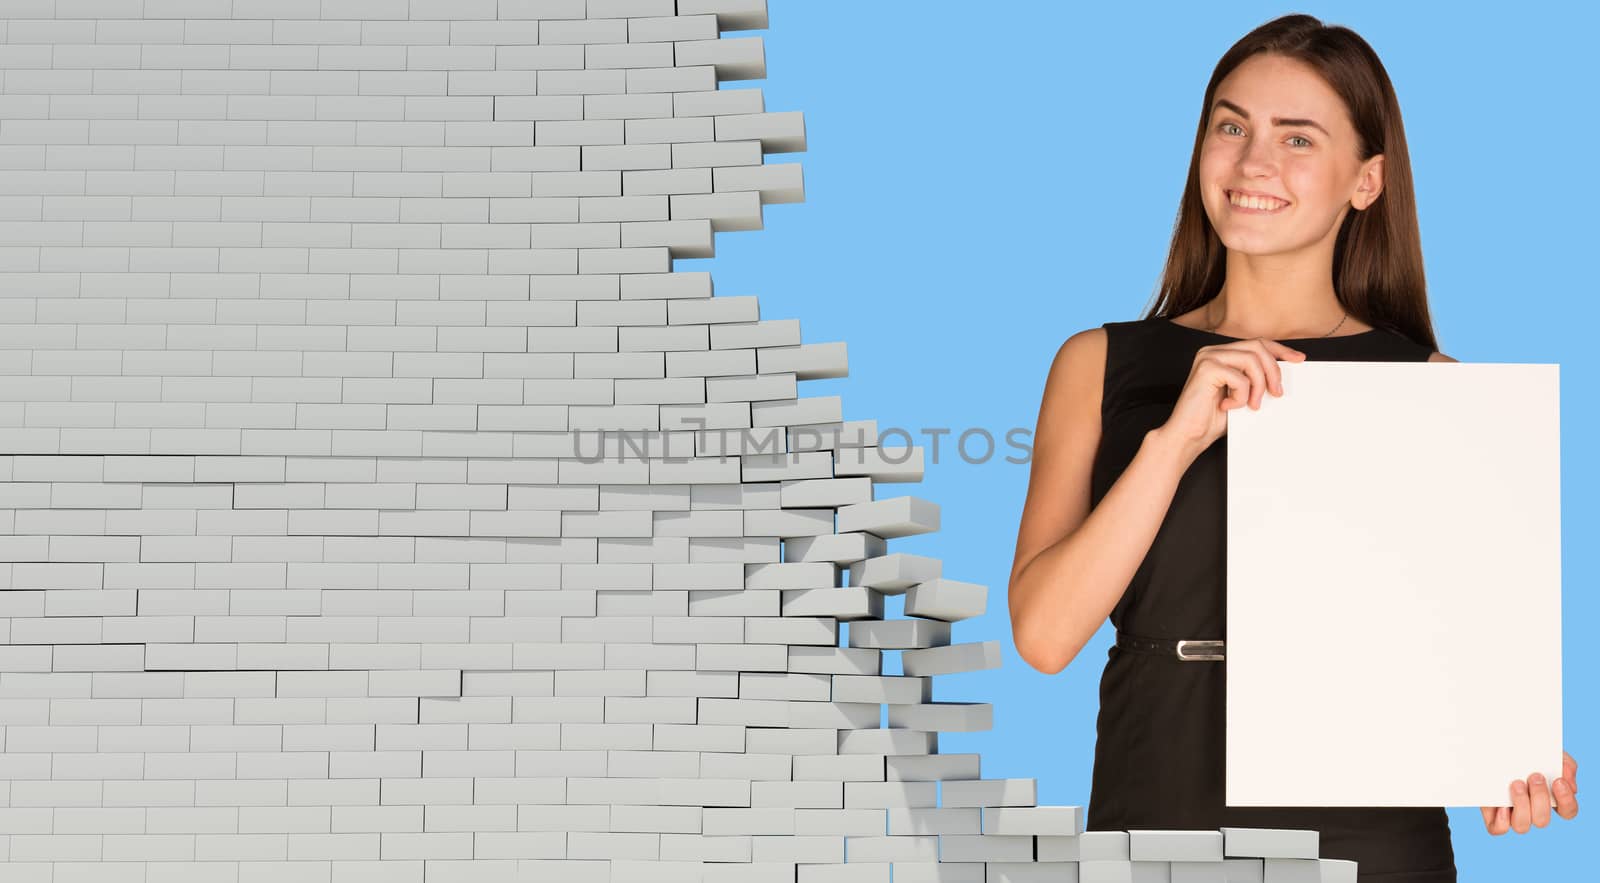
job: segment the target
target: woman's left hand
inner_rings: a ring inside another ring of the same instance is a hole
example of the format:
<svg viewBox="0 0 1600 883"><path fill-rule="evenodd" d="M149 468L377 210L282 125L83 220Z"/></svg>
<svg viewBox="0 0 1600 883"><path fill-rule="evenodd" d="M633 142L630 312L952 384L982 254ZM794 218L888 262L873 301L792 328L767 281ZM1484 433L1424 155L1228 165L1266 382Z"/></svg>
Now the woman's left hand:
<svg viewBox="0 0 1600 883"><path fill-rule="evenodd" d="M1544 827L1549 823L1551 795L1556 799L1555 812L1564 819L1572 819L1578 812L1576 778L1577 763L1567 752L1563 751L1563 775L1547 787L1541 774L1535 772L1527 780L1517 779L1511 784L1512 806L1484 806L1480 808L1488 831L1492 835L1504 834L1508 829L1525 834L1531 826Z"/></svg>

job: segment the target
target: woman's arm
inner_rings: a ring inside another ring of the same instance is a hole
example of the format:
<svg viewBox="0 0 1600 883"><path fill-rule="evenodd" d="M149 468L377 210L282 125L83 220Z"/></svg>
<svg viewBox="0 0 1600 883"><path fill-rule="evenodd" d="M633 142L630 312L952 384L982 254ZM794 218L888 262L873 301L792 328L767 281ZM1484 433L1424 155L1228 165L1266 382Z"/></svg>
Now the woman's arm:
<svg viewBox="0 0 1600 883"><path fill-rule="evenodd" d="M1037 422L1029 486L1023 510L1008 592L1014 642L1022 658L1038 671L1053 675L1068 665L1112 611L1143 560L1167 512L1179 480L1199 453L1164 437L1159 429L1148 431L1135 457L1097 506L1090 507L1091 470L1101 436L1100 413L1107 335L1103 328L1092 328L1073 335L1060 347L1048 375Z"/></svg>

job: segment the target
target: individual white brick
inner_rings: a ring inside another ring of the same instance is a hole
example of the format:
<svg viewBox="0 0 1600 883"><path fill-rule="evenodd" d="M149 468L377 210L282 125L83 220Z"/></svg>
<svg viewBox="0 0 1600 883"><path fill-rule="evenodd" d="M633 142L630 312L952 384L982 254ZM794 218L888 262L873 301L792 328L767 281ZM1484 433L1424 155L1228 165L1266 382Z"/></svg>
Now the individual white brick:
<svg viewBox="0 0 1600 883"><path fill-rule="evenodd" d="M941 805L948 807L967 807L1034 806L1036 797L1036 783L1034 779L1020 778L1006 779L984 779L944 781L941 786Z"/></svg>
<svg viewBox="0 0 1600 883"><path fill-rule="evenodd" d="M849 445L835 452L833 470L837 476L865 476L879 482L912 482L922 480L924 469L924 450L920 447L901 446L889 448L868 447Z"/></svg>
<svg viewBox="0 0 1600 883"><path fill-rule="evenodd" d="M990 703L931 702L917 705L893 705L888 708L887 721L889 727L917 730L970 732L993 729L993 709Z"/></svg>
<svg viewBox="0 0 1600 883"><path fill-rule="evenodd" d="M1078 847L1083 860L1106 860L1127 861L1131 859L1130 846L1130 832L1122 831L1096 831L1080 832Z"/></svg>
<svg viewBox="0 0 1600 883"><path fill-rule="evenodd" d="M1223 861L1227 883L1263 883L1264 877L1264 859L1256 858L1228 858Z"/></svg>
<svg viewBox="0 0 1600 883"><path fill-rule="evenodd" d="M1081 883L1143 883L1141 876L1138 872L1139 863L1118 859L1098 859L1094 860L1083 860L1078 863L1078 878Z"/></svg>
<svg viewBox="0 0 1600 883"><path fill-rule="evenodd" d="M726 30L762 29L768 28L765 0L678 0L678 15L693 15L715 13L722 28Z"/></svg>
<svg viewBox="0 0 1600 883"><path fill-rule="evenodd" d="M404 71L407 67L407 47L378 45L322 45L318 47L317 68L323 70L354 70L363 72L382 71Z"/></svg>
<svg viewBox="0 0 1600 883"><path fill-rule="evenodd" d="M1173 861L1169 869L1171 883L1230 883L1229 866L1225 861Z"/></svg>
<svg viewBox="0 0 1600 883"><path fill-rule="evenodd" d="M1033 838L1029 836L1001 835L972 835L951 834L939 836L939 857L941 862L1012 862L1031 861L1033 857Z"/></svg>
<svg viewBox="0 0 1600 883"><path fill-rule="evenodd" d="M911 587L905 594L904 611L907 616L914 616L950 622L981 616L986 609L987 586L937 578Z"/></svg>
<svg viewBox="0 0 1600 883"><path fill-rule="evenodd" d="M758 350L761 373L793 373L801 380L844 377L848 374L847 367L846 346L844 342L817 344L805 344L793 347L771 347Z"/></svg>
<svg viewBox="0 0 1600 883"><path fill-rule="evenodd" d="M854 622L850 626L848 644L852 647L873 647L881 649L907 649L923 647L944 646L950 643L950 629L949 624L925 620L902 620L877 621L865 620ZM822 590L827 591L845 591L841 590Z"/></svg>
<svg viewBox="0 0 1600 883"><path fill-rule="evenodd" d="M849 584L870 587L884 594L903 594L908 589L918 584L940 578L943 563L937 559L900 552L872 558L851 566Z"/></svg>
<svg viewBox="0 0 1600 883"><path fill-rule="evenodd" d="M86 45L57 44L48 55L49 62L45 65L59 69L89 68L136 69L140 67L141 46L133 45L122 45L108 44Z"/></svg>
<svg viewBox="0 0 1600 883"><path fill-rule="evenodd" d="M1042 860L1035 862L995 862L987 864L988 872L987 880L991 883L1065 883L1076 883L1079 879L1078 864L1074 862L1049 862Z"/></svg>
<svg viewBox="0 0 1600 883"><path fill-rule="evenodd" d="M679 40L696 40L715 39L718 35L716 15L674 15L667 11L658 16L644 17L633 16L628 23L628 41L633 42L653 42Z"/></svg>
<svg viewBox="0 0 1600 883"><path fill-rule="evenodd" d="M271 22L259 21L234 21L216 17L191 19L185 22L184 43L208 46L255 44L273 43L273 26ZM174 0L181 3L186 0Z"/></svg>
<svg viewBox="0 0 1600 883"><path fill-rule="evenodd" d="M456 20L495 19L497 15L497 0L410 0L409 17L415 20Z"/></svg>
<svg viewBox="0 0 1600 883"><path fill-rule="evenodd" d="M999 646L997 641L955 643L949 646L903 651L901 655L902 667L905 674L923 676L998 668L1001 664Z"/></svg>
<svg viewBox="0 0 1600 883"><path fill-rule="evenodd" d="M323 0L233 0L230 13L234 19L316 19L324 6Z"/></svg>
<svg viewBox="0 0 1600 883"><path fill-rule="evenodd" d="M788 561L827 561L837 564L851 562L882 554L886 551L886 544L882 539L869 534L856 532L813 537L798 537L785 540L785 554ZM831 481L834 479L820 478L813 481Z"/></svg>
<svg viewBox="0 0 1600 883"><path fill-rule="evenodd" d="M322 19L344 19L363 20L368 19L391 20L396 19L403 20L408 18L409 0L322 0Z"/></svg>
<svg viewBox="0 0 1600 883"><path fill-rule="evenodd" d="M164 71L209 70L221 70L229 67L233 47L222 45L217 41L228 39L220 36L207 40L202 28L198 28L195 33L201 44L176 45L163 47L160 53L149 52L141 55L141 64L144 69ZM257 28L253 39L257 42L265 42L263 30ZM103 75L98 73L96 77L98 91ZM179 75L175 77L181 85L183 77ZM189 30L185 23L185 36Z"/></svg>
<svg viewBox="0 0 1600 883"><path fill-rule="evenodd" d="M49 115L56 118L117 119L133 119L138 117L140 98L134 95L58 95L49 97Z"/></svg>
<svg viewBox="0 0 1600 883"><path fill-rule="evenodd" d="M713 169L712 188L717 193L748 191L757 191L762 205L802 202L804 198L804 186L801 166L797 163L779 163L756 166L740 166Z"/></svg>
<svg viewBox="0 0 1600 883"><path fill-rule="evenodd" d="M1225 827L1219 829L1224 836L1225 856L1294 859L1318 859L1319 839L1318 831L1310 830Z"/></svg>
<svg viewBox="0 0 1600 883"><path fill-rule="evenodd" d="M325 46L330 45L351 45L360 43L364 22L331 20L326 18L322 20L281 20L272 22L272 33L274 42L282 44Z"/></svg>
<svg viewBox="0 0 1600 883"><path fill-rule="evenodd" d="M1326 858L1321 858L1319 862L1320 879L1321 883L1358 883L1358 865L1357 861Z"/></svg>
<svg viewBox="0 0 1600 883"><path fill-rule="evenodd" d="M936 782L846 782L844 790L846 807L901 809L908 808L929 808L936 805Z"/></svg>
<svg viewBox="0 0 1600 883"><path fill-rule="evenodd" d="M6 120L0 123L0 144L88 144L89 120L26 120Z"/></svg>
<svg viewBox="0 0 1600 883"><path fill-rule="evenodd" d="M841 507L838 511L837 530L842 532L861 530L886 538L903 537L937 530L939 523L939 505L910 495Z"/></svg>
<svg viewBox="0 0 1600 883"><path fill-rule="evenodd" d="M1224 857L1224 836L1221 831L1137 830L1129 832L1129 857L1135 861L1157 861L1178 862L1221 861Z"/></svg>
<svg viewBox="0 0 1600 883"><path fill-rule="evenodd" d="M1264 862L1264 883L1318 883L1322 878L1320 860L1305 858L1283 858L1265 857Z"/></svg>
<svg viewBox="0 0 1600 883"><path fill-rule="evenodd" d="M585 64L588 69L633 69L670 67L674 60L673 45L668 43L599 43L587 45L585 53Z"/></svg>
<svg viewBox="0 0 1600 883"><path fill-rule="evenodd" d="M782 615L787 616L826 616L842 620L880 620L883 614L882 596L869 590L846 588L810 589L785 590L783 594Z"/></svg>
<svg viewBox="0 0 1600 883"><path fill-rule="evenodd" d="M1048 806L1044 807L989 807L982 810L983 833L1010 835L1037 835L1058 838L1067 838L1082 834L1086 818L1082 808L1073 806Z"/></svg>

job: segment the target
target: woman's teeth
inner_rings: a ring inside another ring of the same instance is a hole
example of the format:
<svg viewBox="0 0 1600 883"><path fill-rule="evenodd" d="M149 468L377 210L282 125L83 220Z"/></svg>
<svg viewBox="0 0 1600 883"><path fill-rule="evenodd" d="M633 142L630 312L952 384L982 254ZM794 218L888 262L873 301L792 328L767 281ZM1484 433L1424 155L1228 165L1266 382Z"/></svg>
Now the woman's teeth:
<svg viewBox="0 0 1600 883"><path fill-rule="evenodd" d="M1229 190L1228 197L1231 204L1240 207L1271 211L1286 205L1286 202L1268 197L1242 196Z"/></svg>

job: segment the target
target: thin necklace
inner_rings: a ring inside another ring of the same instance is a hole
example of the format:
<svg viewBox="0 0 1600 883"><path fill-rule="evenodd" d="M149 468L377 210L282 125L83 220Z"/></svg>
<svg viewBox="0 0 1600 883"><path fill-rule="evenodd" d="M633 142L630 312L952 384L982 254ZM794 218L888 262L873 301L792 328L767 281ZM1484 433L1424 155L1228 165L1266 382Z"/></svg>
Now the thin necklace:
<svg viewBox="0 0 1600 883"><path fill-rule="evenodd" d="M1320 337L1326 337L1330 336L1342 326L1348 317L1348 313L1342 312L1342 316L1338 323L1328 332ZM1220 325L1220 322L1207 329L1213 333L1217 333L1214 329ZM1207 315L1209 313L1209 303L1206 308Z"/></svg>

